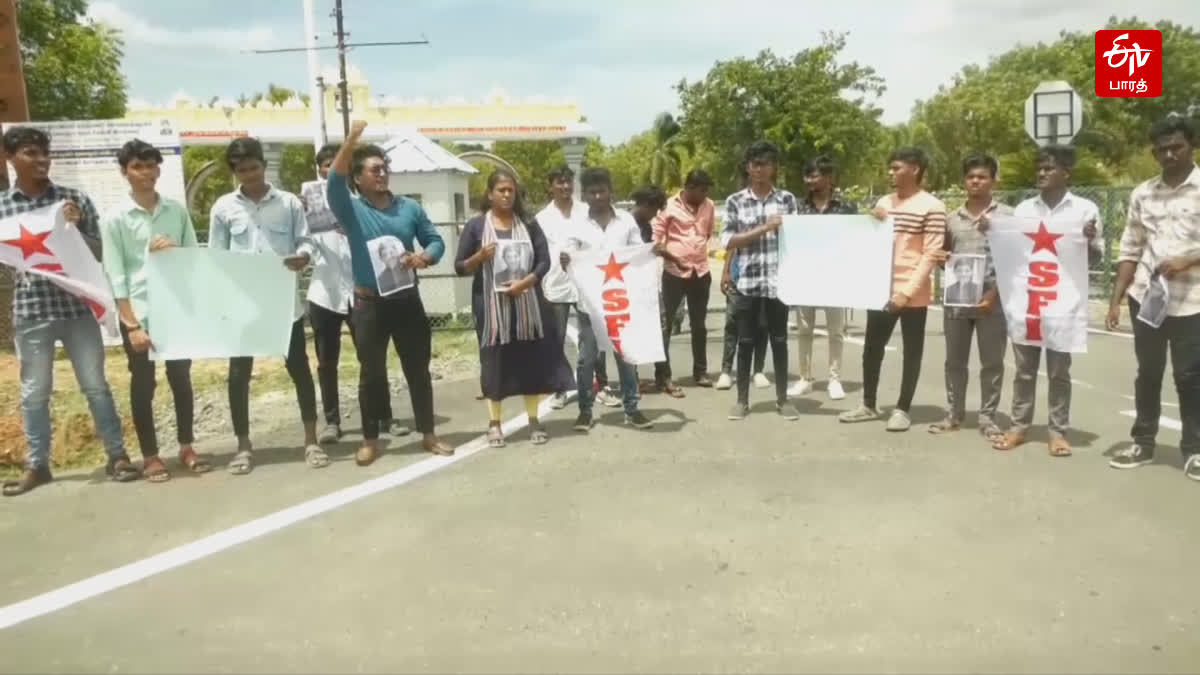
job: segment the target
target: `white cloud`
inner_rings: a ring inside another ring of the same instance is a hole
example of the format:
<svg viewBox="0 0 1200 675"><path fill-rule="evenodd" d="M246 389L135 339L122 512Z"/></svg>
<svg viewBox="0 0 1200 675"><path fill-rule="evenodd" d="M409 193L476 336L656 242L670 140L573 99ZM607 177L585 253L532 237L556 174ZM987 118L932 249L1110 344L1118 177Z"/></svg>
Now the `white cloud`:
<svg viewBox="0 0 1200 675"><path fill-rule="evenodd" d="M236 51L252 48L264 48L276 43L275 31L269 26L253 26L242 29L210 28L199 28L192 30L179 30L152 24L125 10L113 2L102 1L89 4L88 15L94 21L106 24L121 31L122 37L127 43L140 43L163 47L202 47Z"/></svg>

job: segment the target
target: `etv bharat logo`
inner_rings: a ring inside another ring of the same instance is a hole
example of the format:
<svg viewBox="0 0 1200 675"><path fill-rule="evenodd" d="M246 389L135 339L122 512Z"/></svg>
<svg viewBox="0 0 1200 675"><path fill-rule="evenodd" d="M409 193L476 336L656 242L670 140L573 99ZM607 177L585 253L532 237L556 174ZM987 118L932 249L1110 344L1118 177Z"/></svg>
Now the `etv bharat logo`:
<svg viewBox="0 0 1200 675"><path fill-rule="evenodd" d="M1100 30L1095 33L1095 93L1101 97L1156 97L1162 94L1163 74L1162 33L1157 30Z"/></svg>

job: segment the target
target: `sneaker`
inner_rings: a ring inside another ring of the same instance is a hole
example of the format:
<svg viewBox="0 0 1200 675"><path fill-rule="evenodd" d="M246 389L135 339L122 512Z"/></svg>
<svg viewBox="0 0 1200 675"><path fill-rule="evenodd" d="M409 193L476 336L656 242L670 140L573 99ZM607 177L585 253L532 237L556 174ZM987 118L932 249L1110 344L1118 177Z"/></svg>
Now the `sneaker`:
<svg viewBox="0 0 1200 675"><path fill-rule="evenodd" d="M411 433L411 429L401 423L397 420L393 419L386 422L381 427L387 434L393 437L405 436Z"/></svg>
<svg viewBox="0 0 1200 675"><path fill-rule="evenodd" d="M560 410L565 407L567 399L565 393L555 393L550 400L550 407L554 410Z"/></svg>
<svg viewBox="0 0 1200 675"><path fill-rule="evenodd" d="M1118 451L1110 461L1108 466L1118 469L1128 469L1137 468L1152 463L1153 459L1153 450L1148 450L1137 444L1131 446Z"/></svg>
<svg viewBox="0 0 1200 675"><path fill-rule="evenodd" d="M635 411L634 413L625 415L625 423L637 429L648 429L653 426L653 422L647 418L643 412L639 411Z"/></svg>
<svg viewBox="0 0 1200 675"><path fill-rule="evenodd" d="M606 389L601 389L596 395L595 400L601 404L608 407L620 407L622 403L621 399L614 395Z"/></svg>
<svg viewBox="0 0 1200 675"><path fill-rule="evenodd" d="M832 400L841 400L845 398L845 391L839 380L834 379L829 381L827 389L828 396Z"/></svg>
<svg viewBox="0 0 1200 675"><path fill-rule="evenodd" d="M858 423L878 420L881 416L877 409L870 408L864 405L861 405L853 410L841 413L838 417L839 422L846 423Z"/></svg>
<svg viewBox="0 0 1200 675"><path fill-rule="evenodd" d="M793 421L799 419L799 412L797 408L787 401L777 404L778 413L786 420Z"/></svg>
<svg viewBox="0 0 1200 675"><path fill-rule="evenodd" d="M813 388L813 382L805 378L801 378L801 379L792 384L787 391L787 395L793 397L800 397L812 392Z"/></svg>
<svg viewBox="0 0 1200 675"><path fill-rule="evenodd" d="M573 430L580 432L587 432L594 426L595 422L591 413L580 413L577 418L573 426Z"/></svg>
<svg viewBox="0 0 1200 675"><path fill-rule="evenodd" d="M318 437L318 443L322 445L327 445L336 443L340 440L342 433L339 425L335 424L329 424L323 428Z"/></svg>
<svg viewBox="0 0 1200 675"><path fill-rule="evenodd" d="M727 390L731 389L733 383L730 374L726 373L721 373L716 383L714 388L718 390Z"/></svg>
<svg viewBox="0 0 1200 675"><path fill-rule="evenodd" d="M907 412L898 409L892 411L886 426L887 431L894 432L901 432L909 430L911 426L911 419Z"/></svg>
<svg viewBox="0 0 1200 675"><path fill-rule="evenodd" d="M748 416L749 410L748 404L744 403L736 403L729 413L728 419L734 421L739 421L744 419Z"/></svg>
<svg viewBox="0 0 1200 675"><path fill-rule="evenodd" d="M1200 454L1193 454L1186 460L1184 468L1184 475L1193 480L1200 481Z"/></svg>
<svg viewBox="0 0 1200 675"><path fill-rule="evenodd" d="M765 375L764 373L759 372L754 375L753 380L754 383L757 388L766 388L770 387L772 383L770 381Z"/></svg>

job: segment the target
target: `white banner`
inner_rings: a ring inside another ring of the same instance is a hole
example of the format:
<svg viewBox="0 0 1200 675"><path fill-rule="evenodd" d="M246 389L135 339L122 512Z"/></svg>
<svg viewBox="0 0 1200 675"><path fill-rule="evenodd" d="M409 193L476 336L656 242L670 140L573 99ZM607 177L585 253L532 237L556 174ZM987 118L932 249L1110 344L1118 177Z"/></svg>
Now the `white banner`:
<svg viewBox="0 0 1200 675"><path fill-rule="evenodd" d="M869 215L787 215L779 229L780 257L778 284L778 298L789 306L854 308L869 310L883 309L891 297L894 237L892 220L880 221Z"/></svg>
<svg viewBox="0 0 1200 675"><path fill-rule="evenodd" d="M1088 243L1082 232L1084 223L1058 219L1048 220L995 215L989 218L988 238L996 268L998 289L1007 320L1010 339L1017 344L1041 346L1058 352L1086 353L1088 309Z"/></svg>
<svg viewBox="0 0 1200 675"><path fill-rule="evenodd" d="M572 254L568 272L579 291L580 304L589 316L599 349L620 355L623 360L633 365L655 363L665 360L661 324L659 298L660 269L657 256L652 251L652 243L610 251L597 250Z"/></svg>
<svg viewBox="0 0 1200 675"><path fill-rule="evenodd" d="M42 276L83 301L90 308L109 338L115 335L118 343L117 312L110 285L101 265L77 229L67 223L63 215L64 201L0 220L0 263L11 266L20 272Z"/></svg>

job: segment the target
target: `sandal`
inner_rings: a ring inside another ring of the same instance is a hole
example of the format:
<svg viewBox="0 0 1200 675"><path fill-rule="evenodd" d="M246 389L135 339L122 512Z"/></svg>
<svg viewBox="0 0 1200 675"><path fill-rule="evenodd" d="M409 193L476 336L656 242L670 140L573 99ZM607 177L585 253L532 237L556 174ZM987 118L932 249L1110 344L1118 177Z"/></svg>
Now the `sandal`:
<svg viewBox="0 0 1200 675"><path fill-rule="evenodd" d="M27 469L19 480L5 481L2 487L2 494L6 497L12 497L24 494L40 486L52 482L53 478L49 467L39 467L35 469Z"/></svg>
<svg viewBox="0 0 1200 675"><path fill-rule="evenodd" d="M980 428L980 433L989 443L994 443L1003 438L1005 432L997 425L993 423L990 423Z"/></svg>
<svg viewBox="0 0 1200 675"><path fill-rule="evenodd" d="M1055 436L1050 439L1049 444L1049 454L1054 457L1067 457L1072 455L1072 450L1068 441L1064 438L1060 436Z"/></svg>
<svg viewBox="0 0 1200 675"><path fill-rule="evenodd" d="M196 453L195 450L189 447L181 450L178 456L179 462L189 471L196 474L202 474L211 471L212 467L211 463Z"/></svg>
<svg viewBox="0 0 1200 675"><path fill-rule="evenodd" d="M248 450L241 450L235 454L227 466L227 470L234 475L245 475L251 473L254 467L252 451Z"/></svg>
<svg viewBox="0 0 1200 675"><path fill-rule="evenodd" d="M106 475L112 480L116 482L129 482L137 480L143 474L133 464L128 457L121 457L109 460L106 469Z"/></svg>
<svg viewBox="0 0 1200 675"><path fill-rule="evenodd" d="M447 456L451 456L455 454L455 449L443 441L439 440L434 440L432 441L423 441L422 446L425 451L438 455Z"/></svg>
<svg viewBox="0 0 1200 675"><path fill-rule="evenodd" d="M330 464L330 458L318 444L312 444L305 447L305 460L310 468L324 468Z"/></svg>
<svg viewBox="0 0 1200 675"><path fill-rule="evenodd" d="M497 425L493 425L488 427L487 436L488 446L491 448L502 448L506 446L506 442L501 427Z"/></svg>
<svg viewBox="0 0 1200 675"><path fill-rule="evenodd" d="M540 424L531 425L530 438L531 444L538 445L546 444L549 439L548 434Z"/></svg>
<svg viewBox="0 0 1200 675"><path fill-rule="evenodd" d="M1006 432L997 439L992 442L993 449L1001 451L1007 451L1012 450L1025 443L1025 437L1023 433L1017 432Z"/></svg>
<svg viewBox="0 0 1200 675"><path fill-rule="evenodd" d="M170 475L167 467L164 461L158 455L154 455L145 459L143 463L142 476L145 480L154 483L163 483L170 480Z"/></svg>
<svg viewBox="0 0 1200 675"><path fill-rule="evenodd" d="M947 433L956 432L961 428L959 424L948 419L932 424L927 429L930 434L939 435Z"/></svg>
<svg viewBox="0 0 1200 675"><path fill-rule="evenodd" d="M674 398L685 398L685 392L679 387L672 382L667 382L659 385L659 389L664 393Z"/></svg>

